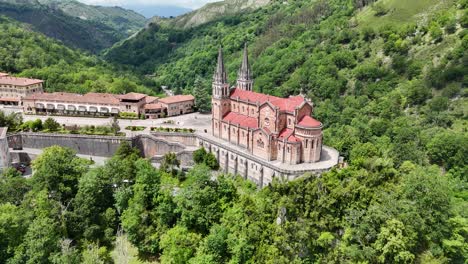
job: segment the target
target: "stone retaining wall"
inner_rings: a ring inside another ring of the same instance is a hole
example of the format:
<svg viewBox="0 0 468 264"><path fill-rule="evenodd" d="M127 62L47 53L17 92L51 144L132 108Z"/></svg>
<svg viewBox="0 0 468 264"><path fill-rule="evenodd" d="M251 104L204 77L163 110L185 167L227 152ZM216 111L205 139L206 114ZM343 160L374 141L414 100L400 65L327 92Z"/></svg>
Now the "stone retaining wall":
<svg viewBox="0 0 468 264"><path fill-rule="evenodd" d="M79 154L85 155L107 157L111 157L117 150L121 143L125 141L130 142L131 140L125 137L100 136L65 134L32 133L20 133L18 134L10 135L8 138L10 148L17 149L27 148L36 149L42 149L56 145L73 149Z"/></svg>
<svg viewBox="0 0 468 264"><path fill-rule="evenodd" d="M146 158L154 159L155 162L161 159L166 154L170 152L176 153L181 161L182 165L187 166L193 165L192 158L193 151L187 149L185 145L165 139L161 135L157 137L150 135L138 135L131 138L123 137L101 136L84 135L62 134L36 133L21 133L8 135L8 142L9 148L18 149L42 149L56 145L73 149L79 154L92 156L107 157L113 156L121 144L124 140L140 150L142 156ZM189 135L193 138L185 137L187 142L196 142L196 137L193 135ZM181 135L168 135L169 140Z"/></svg>
<svg viewBox="0 0 468 264"><path fill-rule="evenodd" d="M163 139L170 142L177 142L186 146L191 146L195 147L198 146L197 141L197 137L195 134L191 133L182 133L162 132L151 132L151 135L155 137L156 138Z"/></svg>

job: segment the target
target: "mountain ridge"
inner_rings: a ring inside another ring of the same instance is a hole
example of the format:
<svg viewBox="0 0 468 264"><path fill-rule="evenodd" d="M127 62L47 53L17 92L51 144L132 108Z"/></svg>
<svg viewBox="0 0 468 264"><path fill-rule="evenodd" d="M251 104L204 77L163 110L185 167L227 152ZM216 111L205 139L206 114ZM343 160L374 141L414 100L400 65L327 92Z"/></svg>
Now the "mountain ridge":
<svg viewBox="0 0 468 264"><path fill-rule="evenodd" d="M171 26L187 29L187 28L194 27L207 23L221 16L233 15L238 13L244 11L254 10L270 3L272 0L226 0L217 2L209 3L200 8L188 13L174 18L161 20L161 19L157 17L153 18L152 22L158 23L162 22L166 23Z"/></svg>
<svg viewBox="0 0 468 264"><path fill-rule="evenodd" d="M68 46L96 53L131 35L141 29L146 24L146 20L143 16L132 11L128 11L121 8L113 8L88 6L73 0L63 2L55 0L0 0L0 15L4 15L21 22L30 24L32 29L34 30L61 41ZM139 18L138 21L131 22L134 18Z"/></svg>

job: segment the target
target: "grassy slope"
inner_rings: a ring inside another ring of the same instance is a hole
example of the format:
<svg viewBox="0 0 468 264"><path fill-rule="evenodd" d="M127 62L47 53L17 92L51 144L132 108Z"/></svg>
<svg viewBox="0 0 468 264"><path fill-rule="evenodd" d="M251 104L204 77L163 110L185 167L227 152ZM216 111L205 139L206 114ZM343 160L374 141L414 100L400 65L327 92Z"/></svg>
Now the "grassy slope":
<svg viewBox="0 0 468 264"><path fill-rule="evenodd" d="M205 23L215 20L222 16L226 16L236 14L248 10L253 10L268 4L272 0L262 0L258 1L254 0L225 0L227 1L222 1L210 3L207 4L201 8L188 13L178 17L171 19L163 19L156 17L154 18L154 22L161 22L166 24L172 26L180 28L188 28L198 26Z"/></svg>
<svg viewBox="0 0 468 264"><path fill-rule="evenodd" d="M429 15L441 10L446 9L454 3L454 0L380 0L378 2L383 4L388 11L388 13L381 17L375 16L375 12L372 8L372 6L365 7L357 16L358 23L362 26L369 26L377 29L383 26L391 25L394 26L401 26L406 23L411 23L418 22L425 19Z"/></svg>

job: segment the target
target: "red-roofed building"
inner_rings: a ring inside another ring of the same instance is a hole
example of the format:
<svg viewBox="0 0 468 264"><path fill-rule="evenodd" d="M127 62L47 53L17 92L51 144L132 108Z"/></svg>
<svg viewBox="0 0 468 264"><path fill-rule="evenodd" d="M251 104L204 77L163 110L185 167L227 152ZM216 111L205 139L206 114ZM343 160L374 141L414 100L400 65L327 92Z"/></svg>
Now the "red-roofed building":
<svg viewBox="0 0 468 264"><path fill-rule="evenodd" d="M0 104L9 105L19 105L22 98L30 95L43 92L43 82L42 80L23 78L12 77L5 73L0 73Z"/></svg>
<svg viewBox="0 0 468 264"><path fill-rule="evenodd" d="M174 95L176 96L165 97L167 98L162 98L158 100L167 110L166 116L173 116L185 114L194 112L193 111L195 99L194 96L190 95Z"/></svg>
<svg viewBox="0 0 468 264"><path fill-rule="evenodd" d="M239 73L236 88L230 88L228 83L221 49L218 56L218 64L213 78L212 123L212 135L244 148L252 154L268 161L278 160L288 164L311 163L319 161L321 157L322 143L322 123L311 117L313 110L313 104L301 95L284 98L258 93L252 91L253 83L246 47L242 64Z"/></svg>
<svg viewBox="0 0 468 264"><path fill-rule="evenodd" d="M148 119L152 119L189 113L193 111L193 106L194 100L193 96L174 96L161 99L143 94L137 93L130 93L122 95L118 95L106 93L94 93L80 94L60 92L50 93L45 93L41 92L28 95L21 99L17 99L8 97L0 98L0 102L17 102L22 101L23 111L28 114L44 114L51 113L63 115L116 116L122 113L131 113L135 118L142 116ZM171 111L172 108L176 110Z"/></svg>

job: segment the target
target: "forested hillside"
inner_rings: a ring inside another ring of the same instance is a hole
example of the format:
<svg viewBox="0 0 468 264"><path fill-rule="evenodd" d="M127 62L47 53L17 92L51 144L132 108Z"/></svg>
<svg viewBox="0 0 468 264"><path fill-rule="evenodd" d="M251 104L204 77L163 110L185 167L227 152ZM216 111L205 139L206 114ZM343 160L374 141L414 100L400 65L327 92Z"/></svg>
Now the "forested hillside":
<svg viewBox="0 0 468 264"><path fill-rule="evenodd" d="M112 28L116 31L127 35L128 36L138 31L145 26L147 20L144 16L133 11L118 7L86 5L75 0L37 0L42 4L57 10L61 10L66 14L73 17L79 18L83 20L96 22L104 24Z"/></svg>
<svg viewBox="0 0 468 264"><path fill-rule="evenodd" d="M145 25L146 21L144 17L133 12L119 8L113 8L88 6L73 0L62 1L48 0L28 0L24 1L10 0L0 0L0 15L4 15L21 22L28 23L34 31L40 32L50 37L61 41L68 46L96 53L111 46L122 39L126 38L140 29Z"/></svg>
<svg viewBox="0 0 468 264"><path fill-rule="evenodd" d="M56 41L30 30L27 26L14 21L8 18L0 16L0 58L0 72L9 72L15 75L38 78L45 80L46 91L65 91L83 93L90 91L120 93L135 91L145 92L150 94L156 92L153 81L140 77L136 76L130 72L121 71L94 56L89 55L85 55L79 51L71 49Z"/></svg>

